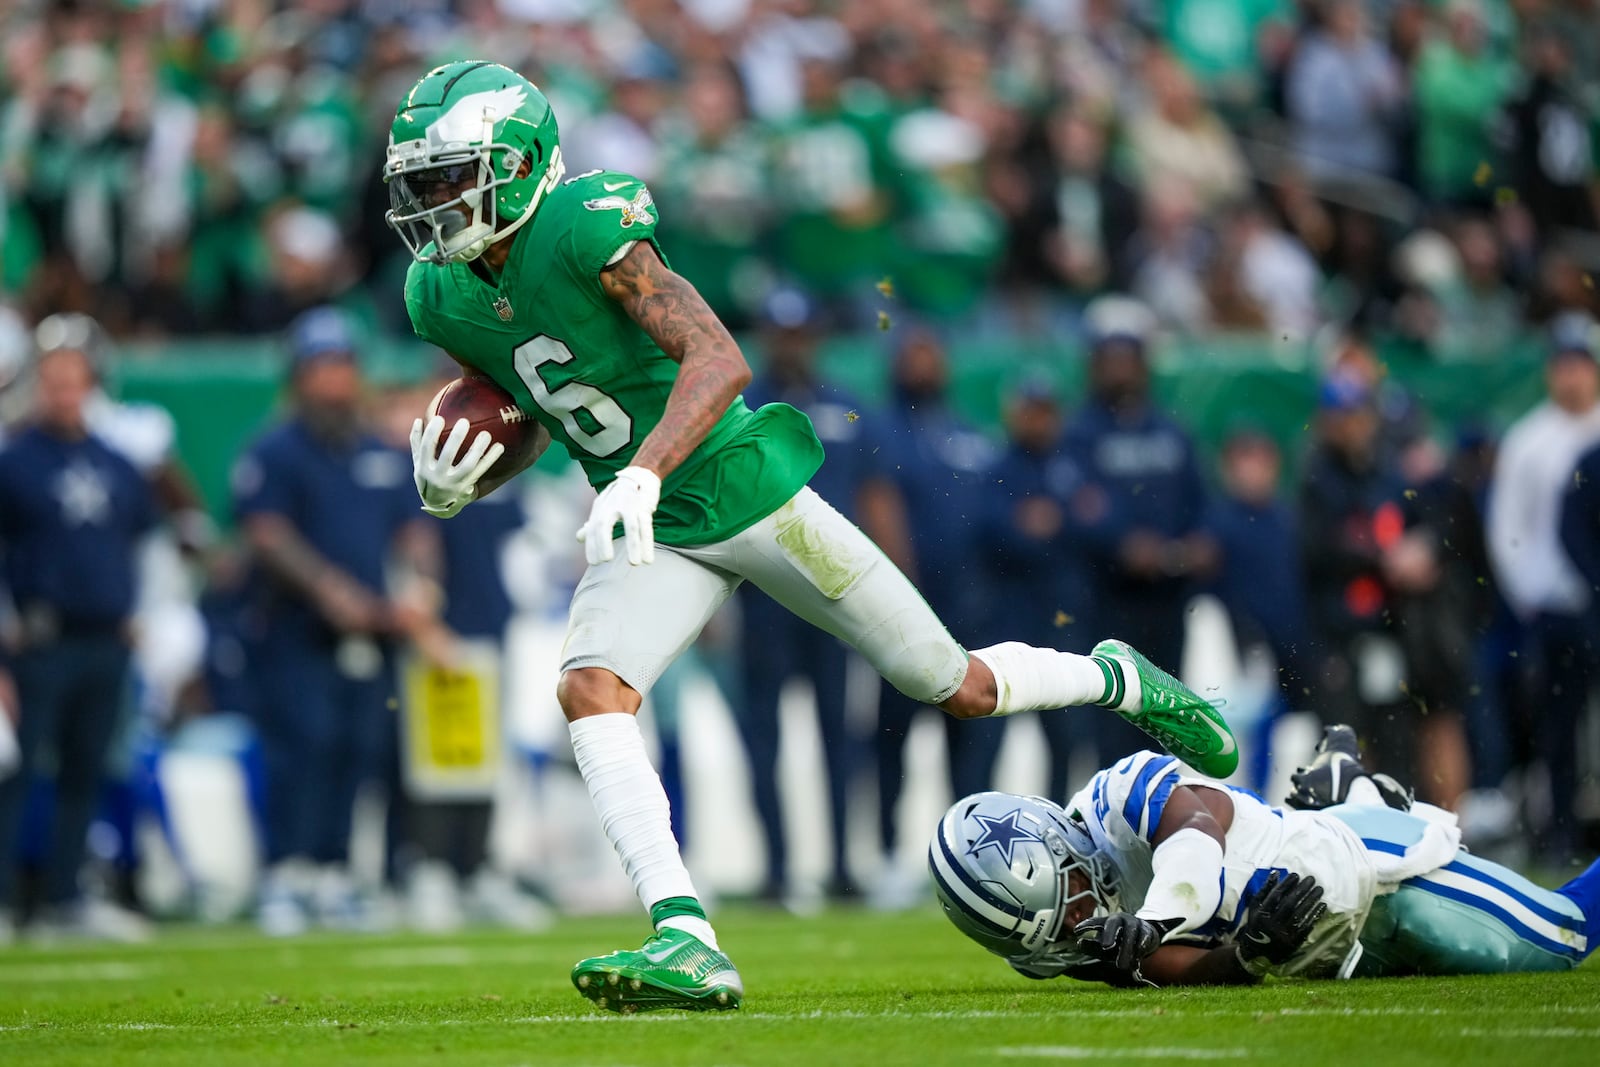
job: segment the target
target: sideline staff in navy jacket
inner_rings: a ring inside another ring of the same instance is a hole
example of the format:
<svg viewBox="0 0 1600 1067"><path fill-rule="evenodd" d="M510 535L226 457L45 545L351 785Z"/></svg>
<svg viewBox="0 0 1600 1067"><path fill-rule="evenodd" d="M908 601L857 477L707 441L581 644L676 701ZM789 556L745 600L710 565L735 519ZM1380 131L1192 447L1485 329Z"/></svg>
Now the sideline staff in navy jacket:
<svg viewBox="0 0 1600 1067"><path fill-rule="evenodd" d="M53 923L76 925L81 905L78 878L87 832L127 677L130 654L128 624L136 595L135 558L138 542L153 523L154 508L148 483L126 459L88 432L84 407L95 385L94 370L85 352L62 346L43 355L38 364L34 422L0 451L0 539L6 583L18 612L20 646L13 662L21 715L18 730L22 761L19 771L0 783L0 923L13 902L16 885L16 834L28 782L43 751L54 751L57 801L43 883L44 918Z"/></svg>
<svg viewBox="0 0 1600 1067"><path fill-rule="evenodd" d="M391 551L429 579L438 572L437 530L418 512L406 454L384 444L367 426L362 411L363 385L353 329L340 311L330 307L306 312L290 326L292 415L260 436L237 462L233 477L236 515L257 567L247 621L256 715L264 748L267 870L259 919L270 934L291 934L304 928L314 888L320 920L340 927L366 921L347 869L352 809L361 782L376 781L389 790L391 817L398 811L395 718L391 710L393 642L423 623L417 608L387 593Z"/></svg>
<svg viewBox="0 0 1600 1067"><path fill-rule="evenodd" d="M995 600L1008 608L1019 639L1045 647L1090 646L1102 636L1089 569L1095 543L1113 526L1107 493L1085 476L1078 459L1064 447L1064 415L1053 381L1037 372L1019 382L1007 398L1005 417L1008 445L994 472L987 503L981 560L988 571ZM1113 717L1038 716L1050 751L1049 796L1070 795L1069 766L1079 745L1098 747L1097 721Z"/></svg>
<svg viewBox="0 0 1600 1067"><path fill-rule="evenodd" d="M1206 492L1191 437L1178 423L1157 409L1150 395L1150 371L1143 337L1131 331L1107 331L1095 339L1089 357L1089 399L1067 429L1067 450L1078 458L1084 477L1105 489L1113 522L1109 535L1094 545L1101 553L1095 564L1096 610L1104 632L1130 642L1159 663L1180 664L1185 636L1185 609L1197 583L1213 573L1220 557L1215 541L1204 527ZM1113 719L1096 725L1103 743L1099 761L1105 765L1146 745L1139 730Z"/></svg>
<svg viewBox="0 0 1600 1067"><path fill-rule="evenodd" d="M997 446L958 415L949 403L950 367L944 341L929 330L910 328L897 340L892 371L892 406L884 414L880 470L901 492L911 547L902 567L953 634L970 647L992 640L998 604L984 569L977 565L984 515L999 454ZM886 854L894 851L896 810L904 778L904 742L915 714L923 707L884 682L880 689L877 742L880 795L880 831ZM947 716L945 724L953 795L960 796L990 788L1005 726L1002 721L960 722Z"/></svg>

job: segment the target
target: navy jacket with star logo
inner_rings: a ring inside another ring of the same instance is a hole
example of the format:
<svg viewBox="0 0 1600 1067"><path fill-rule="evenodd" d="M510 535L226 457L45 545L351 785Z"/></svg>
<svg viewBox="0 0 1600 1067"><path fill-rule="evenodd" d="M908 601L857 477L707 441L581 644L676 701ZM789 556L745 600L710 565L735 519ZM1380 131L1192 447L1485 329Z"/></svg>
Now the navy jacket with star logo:
<svg viewBox="0 0 1600 1067"><path fill-rule="evenodd" d="M136 596L135 561L138 542L154 522L155 508L150 485L128 460L96 437L67 441L35 426L22 432L0 451L0 541L6 583L20 612L35 606L50 609L63 624L100 627L118 623L131 615Z"/></svg>

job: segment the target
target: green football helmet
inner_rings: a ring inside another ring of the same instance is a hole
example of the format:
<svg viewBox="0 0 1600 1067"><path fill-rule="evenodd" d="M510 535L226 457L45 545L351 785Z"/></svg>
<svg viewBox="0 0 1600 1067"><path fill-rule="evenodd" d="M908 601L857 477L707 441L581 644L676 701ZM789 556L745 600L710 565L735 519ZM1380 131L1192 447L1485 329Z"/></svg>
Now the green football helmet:
<svg viewBox="0 0 1600 1067"><path fill-rule="evenodd" d="M484 61L460 61L436 68L420 79L401 102L392 126L384 169L392 207L385 217L417 259L439 263L471 260L530 220L543 198L564 176L557 123L547 98L527 79L504 66Z"/></svg>

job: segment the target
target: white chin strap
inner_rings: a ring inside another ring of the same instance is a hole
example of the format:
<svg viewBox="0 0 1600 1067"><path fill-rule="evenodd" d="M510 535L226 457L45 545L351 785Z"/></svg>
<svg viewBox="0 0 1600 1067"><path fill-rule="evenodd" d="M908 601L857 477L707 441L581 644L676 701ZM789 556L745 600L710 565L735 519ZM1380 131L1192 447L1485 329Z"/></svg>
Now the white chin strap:
<svg viewBox="0 0 1600 1067"><path fill-rule="evenodd" d="M463 262L475 259L487 249L497 236L494 228L483 220L485 189L492 179L492 165L489 152L485 149L479 163L478 188L462 194L461 200L472 209L471 223L448 238L436 229L436 240L441 253L448 260ZM494 191L491 187L488 191L492 195Z"/></svg>
<svg viewBox="0 0 1600 1067"><path fill-rule="evenodd" d="M434 228L434 243L447 262L469 262L488 251L488 247L522 229L522 224L532 218L545 194L559 185L566 173L566 164L562 157L562 146L555 146L550 152L550 163L521 218L496 230L483 220L483 189L476 189L461 195L462 200L472 204L472 221L448 239ZM494 189L490 189L487 194L494 195Z"/></svg>
<svg viewBox="0 0 1600 1067"><path fill-rule="evenodd" d="M439 247L444 258L451 261L464 262L474 260L483 254L493 242L496 236L492 227L480 221L476 221L448 239L440 238Z"/></svg>
<svg viewBox="0 0 1600 1067"><path fill-rule="evenodd" d="M473 221L448 240L436 234L436 242L446 260L461 262L471 261L484 253L491 244L510 235L531 219L543 197L561 181L566 170L559 145L553 148L549 165L543 178L531 196L529 205L520 218L497 230L482 221L482 197L486 190L480 189L463 195L463 199L470 203L473 196L481 199L473 205Z"/></svg>

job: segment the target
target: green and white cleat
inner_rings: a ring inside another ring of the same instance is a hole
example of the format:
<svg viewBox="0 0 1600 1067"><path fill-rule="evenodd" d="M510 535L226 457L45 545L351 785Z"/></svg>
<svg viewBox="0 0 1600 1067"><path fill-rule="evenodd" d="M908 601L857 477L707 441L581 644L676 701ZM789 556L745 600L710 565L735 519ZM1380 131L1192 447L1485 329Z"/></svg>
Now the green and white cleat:
<svg viewBox="0 0 1600 1067"><path fill-rule="evenodd" d="M578 962L570 975L577 990L603 1008L624 1014L663 1009L710 1011L738 1009L743 995L742 981L728 957L689 933L669 927L656 932L639 950L623 950Z"/></svg>
<svg viewBox="0 0 1600 1067"><path fill-rule="evenodd" d="M1111 661L1123 671L1112 683L1126 687L1123 697L1112 705L1112 710L1160 742L1162 746L1201 773L1216 778L1226 778L1236 770L1239 760L1238 747L1230 728L1216 707L1122 640L1107 639L1094 646L1091 656ZM1139 684L1136 693L1131 682L1136 679Z"/></svg>

